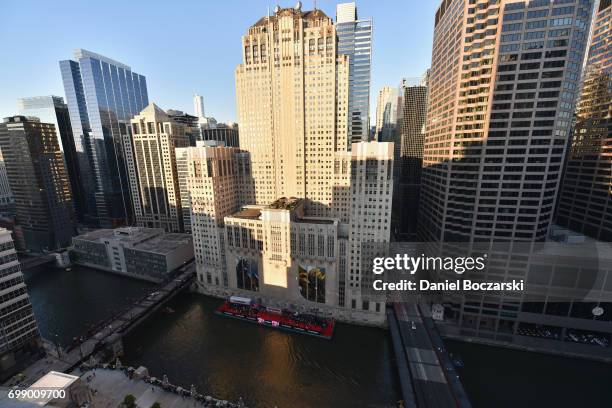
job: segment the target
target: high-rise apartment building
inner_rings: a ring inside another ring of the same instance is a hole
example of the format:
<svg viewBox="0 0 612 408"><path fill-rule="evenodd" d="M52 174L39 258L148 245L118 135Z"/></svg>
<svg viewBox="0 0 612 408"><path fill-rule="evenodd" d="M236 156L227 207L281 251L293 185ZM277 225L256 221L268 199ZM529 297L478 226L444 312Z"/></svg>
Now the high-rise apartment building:
<svg viewBox="0 0 612 408"><path fill-rule="evenodd" d="M83 219L86 224L103 227L114 227L130 221L133 215L124 151L124 140L129 134L129 120L148 105L148 97L145 77L131 71L131 67L106 57L83 49L78 49L75 53L75 60L59 61L79 165L84 197L83 204Z"/></svg>
<svg viewBox="0 0 612 408"><path fill-rule="evenodd" d="M408 85L405 81L400 87L399 115L396 128L394 160L395 178L393 221L395 239L413 239L417 231L417 224L420 196L426 116L427 112L427 74L420 85Z"/></svg>
<svg viewBox="0 0 612 408"><path fill-rule="evenodd" d="M42 123L50 123L54 125L58 138L58 144L63 157L65 167L68 173L77 219L79 222L83 222L83 203L84 199L82 189L82 183L74 139L70 122L68 107L64 102L63 98L56 96L40 96L34 97L18 98L17 103L19 115L37 117Z"/></svg>
<svg viewBox="0 0 612 408"><path fill-rule="evenodd" d="M166 113L152 102L131 120L131 137L126 137L124 149L126 157L130 185L132 192L135 221L138 226L152 228L161 228L168 232L182 232L184 227L175 149L189 146L189 141L185 133L185 126L172 120Z"/></svg>
<svg viewBox="0 0 612 408"><path fill-rule="evenodd" d="M601 0L594 19L591 42L575 119L575 123L557 210L557 223L597 239L605 241L612 241L612 78L612 47L611 43L612 31L612 6L610 0Z"/></svg>
<svg viewBox="0 0 612 408"><path fill-rule="evenodd" d="M347 116L348 126L348 144L346 148L350 149L352 143L369 140L370 126L370 89L371 67L372 19L358 19L356 6L353 2L338 4L336 10L336 29L338 40L337 51L338 55L345 55L349 57L349 96Z"/></svg>
<svg viewBox="0 0 612 408"><path fill-rule="evenodd" d="M0 125L0 145L4 159L10 188L14 196L17 225L23 235L27 249L37 252L67 247L75 231L74 222L74 211L69 180L60 148L54 125L40 122L37 118L27 118L23 116L4 118L4 123Z"/></svg>
<svg viewBox="0 0 612 408"><path fill-rule="evenodd" d="M540 0L518 1L444 0L436 13L423 163L423 183L419 224L423 239L430 241L451 241L474 242L505 240L541 241L545 239L551 222L566 149L589 28L592 0L561 1Z"/></svg>
<svg viewBox="0 0 612 408"><path fill-rule="evenodd" d="M378 141L393 141L397 122L399 94L398 89L389 86L385 86L380 89L377 100L376 121L376 125L375 134Z"/></svg>
<svg viewBox="0 0 612 408"><path fill-rule="evenodd" d="M257 204L268 204L281 197L301 197L306 199L305 208L312 215L329 216L333 190L332 186L334 153L347 149L348 81L348 58L338 54L335 27L331 19L320 10L302 12L300 8L277 8L273 16L265 16L255 23L242 38L243 62L236 68L236 86L241 148L249 152L251 157Z"/></svg>
<svg viewBox="0 0 612 408"><path fill-rule="evenodd" d="M40 347L40 335L20 266L10 232L4 228L0 228L0 278L3 282L2 291L2 297L0 301L0 380L4 381L18 370L23 362L27 362L28 358L38 354Z"/></svg>

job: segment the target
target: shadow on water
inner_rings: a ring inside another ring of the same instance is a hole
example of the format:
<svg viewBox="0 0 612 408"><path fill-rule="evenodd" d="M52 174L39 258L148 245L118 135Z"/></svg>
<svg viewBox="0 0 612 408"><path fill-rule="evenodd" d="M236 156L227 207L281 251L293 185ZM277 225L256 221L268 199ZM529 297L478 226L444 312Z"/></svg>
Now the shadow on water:
<svg viewBox="0 0 612 408"><path fill-rule="evenodd" d="M108 318L121 311L137 299L150 291L153 285L149 283L79 266L72 267L71 271L45 266L40 266L23 272L31 301L41 334L45 338L65 346L71 343L74 337L84 335L91 326Z"/></svg>
<svg viewBox="0 0 612 408"><path fill-rule="evenodd" d="M160 377L167 374L171 382L188 387L193 383L198 391L235 401L242 396L250 407L391 407L400 399L389 336L385 330L339 324L331 341L264 328L214 315L213 310L220 304L220 300L191 293L187 293L169 303L174 313L159 312L125 339L126 363L136 366L141 364L149 368L151 375Z"/></svg>
<svg viewBox="0 0 612 408"><path fill-rule="evenodd" d="M449 350L463 361L464 367L457 369L463 384L474 408L486 408L490 407L503 408L540 407L610 407L612 399L612 389L609 384L612 377L612 365L591 361L488 346L449 340L445 342Z"/></svg>

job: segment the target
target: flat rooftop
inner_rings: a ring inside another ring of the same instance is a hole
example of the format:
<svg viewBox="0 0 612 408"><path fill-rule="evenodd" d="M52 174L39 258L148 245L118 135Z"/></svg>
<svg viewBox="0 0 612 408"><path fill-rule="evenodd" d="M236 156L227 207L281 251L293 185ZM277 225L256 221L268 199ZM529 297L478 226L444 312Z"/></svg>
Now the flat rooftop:
<svg viewBox="0 0 612 408"><path fill-rule="evenodd" d="M260 219L261 214L261 210L260 209L250 208L245 208L240 211L231 215L231 217L237 218L250 219Z"/></svg>
<svg viewBox="0 0 612 408"><path fill-rule="evenodd" d="M167 233L134 245L134 249L136 249L154 253L165 254L169 253L185 245L191 245L192 240L190 234L174 233Z"/></svg>
<svg viewBox="0 0 612 408"><path fill-rule="evenodd" d="M191 245L191 235L179 233L165 233L163 229L155 228L131 227L124 227L113 229L101 229L90 231L84 234L74 237L73 239L100 243L105 240L123 243L125 247L160 254L167 254L185 245Z"/></svg>

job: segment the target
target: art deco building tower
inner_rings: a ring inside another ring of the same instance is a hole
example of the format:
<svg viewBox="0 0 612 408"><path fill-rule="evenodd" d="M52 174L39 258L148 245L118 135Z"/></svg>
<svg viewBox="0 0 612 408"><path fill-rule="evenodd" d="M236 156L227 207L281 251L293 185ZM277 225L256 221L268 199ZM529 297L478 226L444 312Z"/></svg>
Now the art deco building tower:
<svg viewBox="0 0 612 408"><path fill-rule="evenodd" d="M552 219L578 88L582 62L590 24L592 1L583 0L569 1L532 0L524 1L444 0L436 13L423 164L423 184L419 225L422 238L429 241L459 241L466 242L506 240L541 241L545 239Z"/></svg>
<svg viewBox="0 0 612 408"><path fill-rule="evenodd" d="M294 304L302 310L318 310L348 320L381 324L385 319L384 298L361 291L370 287L372 248L383 251L389 245L393 167L393 143L355 142L348 148L347 121L349 93L348 58L337 50L338 35L332 20L320 10L302 11L299 1L295 8L276 8L273 15L265 16L255 23L242 38L243 62L236 68L236 80L240 137L240 150L209 141L195 148L179 149L180 172L188 177L182 188L187 190L191 206L191 230L194 238L198 288L201 292L218 296L233 294L257 298L269 305Z"/></svg>
<svg viewBox="0 0 612 408"><path fill-rule="evenodd" d="M610 0L601 0L593 24L592 37L580 99L577 106L576 119L563 182L563 187L558 206L557 223L600 240L612 242L612 63L612 6Z"/></svg>
<svg viewBox="0 0 612 408"><path fill-rule="evenodd" d="M138 226L153 228L162 228L168 232L180 232L184 230L177 164L175 149L189 146L189 140L185 132L185 126L172 120L162 109L152 103L131 120L131 138L126 138L124 147L133 200L135 219Z"/></svg>
<svg viewBox="0 0 612 408"><path fill-rule="evenodd" d="M331 19L320 10L306 11L296 8L276 8L274 15L263 17L248 29L248 33L242 37L243 61L236 69L236 82L240 136L240 147L251 154L257 204L268 204L280 197L300 197L306 199L306 210L310 215L329 216L333 192L332 188L334 153L347 147L348 58L337 54L336 29Z"/></svg>

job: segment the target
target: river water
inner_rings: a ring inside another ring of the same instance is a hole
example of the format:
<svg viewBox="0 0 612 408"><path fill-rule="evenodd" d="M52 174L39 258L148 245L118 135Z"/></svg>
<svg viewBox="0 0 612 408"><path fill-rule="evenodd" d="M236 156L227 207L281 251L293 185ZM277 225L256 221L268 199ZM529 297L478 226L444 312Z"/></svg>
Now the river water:
<svg viewBox="0 0 612 408"><path fill-rule="evenodd" d="M212 313L221 300L192 293L183 293L167 304L174 312L159 311L124 339L125 358L121 361L134 366L145 365L153 376L162 377L165 373L171 382L189 388L193 383L199 392L230 400L244 399L250 407L394 407L400 398L390 339L386 330L339 324L331 341L303 335L287 333L217 316ZM92 325L113 315L153 288L150 284L82 267L74 267L71 272L40 266L24 273L42 336L65 345L88 330Z"/></svg>
<svg viewBox="0 0 612 408"><path fill-rule="evenodd" d="M474 408L503 408L536 407L542 408L553 407L612 407L612 365L599 362L481 345L456 341L445 341L447 349L463 361L465 367L457 369L465 389Z"/></svg>
<svg viewBox="0 0 612 408"><path fill-rule="evenodd" d="M200 392L235 401L241 396L252 407L392 407L400 397L389 334L384 330L339 324L332 341L278 331L214 315L213 311L220 300L191 293L183 293L168 304L175 311L168 313L161 310L124 339L125 362L134 366L143 365L149 368L151 375L161 378L165 373L172 383L188 387L193 383ZM465 388L475 408L504 407L612 407L612 365L583 360L538 354L452 341L448 341L447 348L466 364L458 370ZM153 289L151 284L82 267L74 267L71 272L41 266L24 273L42 336L65 345L88 330L92 325L111 316Z"/></svg>

